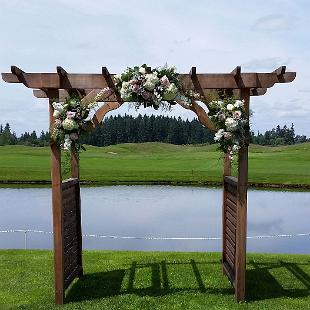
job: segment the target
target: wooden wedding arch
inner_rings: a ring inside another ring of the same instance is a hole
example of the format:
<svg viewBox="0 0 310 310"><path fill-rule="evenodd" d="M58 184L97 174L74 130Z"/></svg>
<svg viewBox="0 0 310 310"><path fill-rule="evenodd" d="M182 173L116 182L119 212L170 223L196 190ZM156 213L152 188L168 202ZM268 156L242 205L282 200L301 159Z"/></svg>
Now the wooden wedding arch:
<svg viewBox="0 0 310 310"><path fill-rule="evenodd" d="M51 166L54 248L55 294L55 303L64 304L65 291L76 277L83 277L80 189L79 160L72 152L71 161L71 179L63 181L61 173L61 153L57 144L51 143ZM223 172L223 217L222 221L223 231L223 243L222 260L223 272L227 275L235 290L235 296L237 301L245 300L246 252L247 200L248 172L248 141L239 149L237 177L231 176L231 164L228 154L224 155ZM68 73L61 67L57 67L57 73L27 73L13 65L10 73L2 73L3 81L10 83L21 83L32 89L36 98L49 98L50 125L54 123L52 101L62 100L68 96L74 94L81 96L84 102L92 101L102 88L109 87L114 89L114 93L109 99L105 99L102 107L98 109L92 120L94 126L101 122L106 114L110 111L118 108L124 103L114 86L113 75L103 66L101 74L74 74ZM194 66L188 74L181 74L180 79L185 89L192 89L203 95L208 96L215 92L227 95L234 95L245 101L246 112L249 116L250 96L261 96L276 83L285 83L292 82L296 76L296 72L285 72L287 67L283 66L270 73L242 73L239 65L231 73L197 74ZM190 107L182 106L193 111L197 116L201 124L213 130L215 129L206 112L196 101Z"/></svg>

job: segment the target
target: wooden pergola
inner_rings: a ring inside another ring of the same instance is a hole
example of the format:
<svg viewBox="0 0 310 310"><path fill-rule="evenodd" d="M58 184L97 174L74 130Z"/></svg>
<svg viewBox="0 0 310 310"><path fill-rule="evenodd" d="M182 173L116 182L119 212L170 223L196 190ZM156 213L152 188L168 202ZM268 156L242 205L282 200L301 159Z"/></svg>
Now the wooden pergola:
<svg viewBox="0 0 310 310"><path fill-rule="evenodd" d="M65 297L65 291L76 277L83 277L82 246L79 160L72 151L71 162L71 179L63 181L61 171L61 150L55 143L51 143L51 166L54 248L55 292L55 302L63 305ZM248 162L248 149L249 139L245 142L240 149L238 156L238 168L237 177L231 176L231 164L229 155L225 154L223 167L223 217L222 221L223 231L223 243L222 260L223 272L227 275L235 290L236 301L245 301L246 280L246 248L247 214ZM74 74L68 73L61 67L57 67L57 73L27 73L15 66L11 66L11 73L2 73L3 80L8 83L21 83L32 89L35 97L49 99L50 126L54 123L52 102L60 101L71 95L75 94L83 98L82 102L92 101L98 93L106 87L114 88L114 95L104 100L104 104L97 110L92 120L94 126L100 123L108 112L119 107L124 103L114 85L113 74L109 73L106 67L102 68L101 74ZM195 91L206 97L213 93L220 93L229 96L235 96L245 101L245 109L249 116L249 110L250 96L261 96L276 83L285 83L292 82L296 76L296 72L285 72L287 67L283 66L270 73L242 73L240 65L229 73L198 74L194 66L188 74L181 74L180 79L185 89ZM196 101L190 106L182 106L193 111L203 125L215 131L215 129L206 112ZM249 131L245 134L249 137Z"/></svg>

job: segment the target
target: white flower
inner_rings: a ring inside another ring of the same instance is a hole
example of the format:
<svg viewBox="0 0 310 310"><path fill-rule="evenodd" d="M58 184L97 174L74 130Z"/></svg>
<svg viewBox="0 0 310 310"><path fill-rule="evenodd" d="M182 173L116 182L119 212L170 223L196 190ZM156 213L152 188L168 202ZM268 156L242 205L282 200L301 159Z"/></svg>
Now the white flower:
<svg viewBox="0 0 310 310"><path fill-rule="evenodd" d="M120 91L121 97L124 100L130 100L131 96L130 83L128 82L123 82L122 85L122 87Z"/></svg>
<svg viewBox="0 0 310 310"><path fill-rule="evenodd" d="M227 128L228 131L235 131L237 129L238 123L236 120L230 117L226 119L225 124Z"/></svg>
<svg viewBox="0 0 310 310"><path fill-rule="evenodd" d="M223 137L224 131L223 129L219 129L215 134L214 141L218 141Z"/></svg>
<svg viewBox="0 0 310 310"><path fill-rule="evenodd" d="M244 103L244 100L240 101L242 100L236 100L234 106L234 107L239 108L239 107L243 107Z"/></svg>
<svg viewBox="0 0 310 310"><path fill-rule="evenodd" d="M173 83L171 83L166 89L163 95L163 99L166 100L170 101L174 99L175 99L176 96L178 92L178 90L177 86Z"/></svg>
<svg viewBox="0 0 310 310"><path fill-rule="evenodd" d="M146 73L146 71L145 67L142 67L142 65L139 69L139 73L144 74Z"/></svg>
<svg viewBox="0 0 310 310"><path fill-rule="evenodd" d="M152 91L155 87L157 82L158 84L159 80L159 79L157 75L157 74L156 70L155 72L148 74L145 75L145 79L146 79L145 83L143 84L144 88L145 88L150 91Z"/></svg>
<svg viewBox="0 0 310 310"><path fill-rule="evenodd" d="M61 113L64 109L64 107L61 103L53 102L52 105L54 109L55 110L59 111Z"/></svg>
<svg viewBox="0 0 310 310"><path fill-rule="evenodd" d="M71 131L75 129L78 129L78 125L74 120L67 118L63 121L62 125L65 130Z"/></svg>
<svg viewBox="0 0 310 310"><path fill-rule="evenodd" d="M59 110L54 110L53 117L57 118L60 117L61 114Z"/></svg>
<svg viewBox="0 0 310 310"><path fill-rule="evenodd" d="M65 139L64 141L63 148L68 151L72 148L71 147L72 142L69 135L65 135Z"/></svg>
<svg viewBox="0 0 310 310"><path fill-rule="evenodd" d="M233 152L237 152L240 148L240 146L236 144L234 144L232 148Z"/></svg>
<svg viewBox="0 0 310 310"><path fill-rule="evenodd" d="M234 105L230 104L228 104L226 108L227 108L228 111L232 111L234 109Z"/></svg>

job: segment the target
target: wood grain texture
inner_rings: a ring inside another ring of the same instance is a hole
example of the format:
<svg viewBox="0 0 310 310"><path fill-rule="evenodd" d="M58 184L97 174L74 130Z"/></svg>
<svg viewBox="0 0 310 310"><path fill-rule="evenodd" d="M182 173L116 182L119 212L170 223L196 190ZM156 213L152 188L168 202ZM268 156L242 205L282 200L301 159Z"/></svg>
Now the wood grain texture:
<svg viewBox="0 0 310 310"><path fill-rule="evenodd" d="M236 289L235 294L237 302L245 300L245 286L246 264L246 242L247 220L247 198L248 176L248 144L246 143L239 149L238 160L238 183L237 206L237 217L236 250ZM250 93L248 89L243 89L241 99L245 100L245 109L248 116L249 116L249 107ZM249 131L246 131L247 139L249 136Z"/></svg>
<svg viewBox="0 0 310 310"><path fill-rule="evenodd" d="M64 304L64 268L63 245L62 207L62 191L61 184L62 180L61 171L61 153L59 148L56 143L51 143L51 168L52 190L53 223L54 243L54 267L55 289L55 300L56 304ZM50 115L50 127L54 123L52 102L50 101L49 107Z"/></svg>

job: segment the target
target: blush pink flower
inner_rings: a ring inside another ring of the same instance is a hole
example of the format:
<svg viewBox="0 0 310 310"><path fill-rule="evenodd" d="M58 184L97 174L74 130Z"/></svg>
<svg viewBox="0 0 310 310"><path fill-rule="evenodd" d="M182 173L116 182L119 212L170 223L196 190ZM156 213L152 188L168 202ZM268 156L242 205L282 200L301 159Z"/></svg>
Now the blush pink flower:
<svg viewBox="0 0 310 310"><path fill-rule="evenodd" d="M152 97L153 94L150 92L146 91L142 93L142 95L143 99L148 100Z"/></svg>
<svg viewBox="0 0 310 310"><path fill-rule="evenodd" d="M229 132L224 132L224 134L223 135L226 140L228 140L232 138L232 134Z"/></svg>
<svg viewBox="0 0 310 310"><path fill-rule="evenodd" d="M67 114L67 118L69 119L73 119L75 117L76 113L77 112L68 111Z"/></svg>
<svg viewBox="0 0 310 310"><path fill-rule="evenodd" d="M135 85L132 85L132 91L137 93L139 91L140 87L141 86L137 84L133 84Z"/></svg>
<svg viewBox="0 0 310 310"><path fill-rule="evenodd" d="M74 141L78 140L78 138L79 138L77 133L70 133L70 135L69 135L71 140Z"/></svg>
<svg viewBox="0 0 310 310"><path fill-rule="evenodd" d="M238 119L242 118L241 117L241 111L236 111L234 112L233 113L233 118Z"/></svg>
<svg viewBox="0 0 310 310"><path fill-rule="evenodd" d="M165 74L160 80L161 85L165 87L169 86L170 84L170 82L167 76Z"/></svg>

